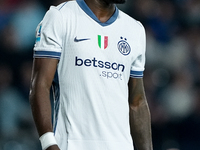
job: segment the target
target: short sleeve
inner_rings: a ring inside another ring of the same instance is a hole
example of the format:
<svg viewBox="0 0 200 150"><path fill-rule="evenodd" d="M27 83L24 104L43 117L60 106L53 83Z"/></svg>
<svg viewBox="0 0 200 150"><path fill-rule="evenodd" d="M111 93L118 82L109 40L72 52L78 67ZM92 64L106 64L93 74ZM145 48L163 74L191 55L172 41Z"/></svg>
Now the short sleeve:
<svg viewBox="0 0 200 150"><path fill-rule="evenodd" d="M143 76L144 68L145 64L145 60L146 44L146 36L145 32L144 27L140 24L142 27L138 47L139 54L132 64L130 73L130 77L135 78L142 78Z"/></svg>
<svg viewBox="0 0 200 150"><path fill-rule="evenodd" d="M33 57L36 58L53 58L60 59L62 47L62 24L62 18L61 14L57 8L52 6L47 12L42 20L37 27L36 32L36 40L34 48L34 52Z"/></svg>

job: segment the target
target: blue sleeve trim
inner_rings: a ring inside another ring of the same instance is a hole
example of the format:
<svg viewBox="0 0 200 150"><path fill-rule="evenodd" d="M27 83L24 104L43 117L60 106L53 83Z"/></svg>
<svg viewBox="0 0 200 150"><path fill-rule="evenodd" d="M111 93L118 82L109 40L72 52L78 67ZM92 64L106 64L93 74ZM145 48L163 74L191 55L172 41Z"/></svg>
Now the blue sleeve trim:
<svg viewBox="0 0 200 150"><path fill-rule="evenodd" d="M34 53L33 57L36 58L53 58L60 59L61 53L59 52L45 51L34 51Z"/></svg>
<svg viewBox="0 0 200 150"><path fill-rule="evenodd" d="M135 78L142 78L143 76L143 71L131 71L130 73L130 77Z"/></svg>

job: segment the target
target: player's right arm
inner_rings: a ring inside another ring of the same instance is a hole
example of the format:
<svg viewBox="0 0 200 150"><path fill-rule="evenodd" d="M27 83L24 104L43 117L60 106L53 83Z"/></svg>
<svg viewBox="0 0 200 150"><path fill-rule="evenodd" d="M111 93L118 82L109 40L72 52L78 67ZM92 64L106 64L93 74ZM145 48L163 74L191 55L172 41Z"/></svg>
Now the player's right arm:
<svg viewBox="0 0 200 150"><path fill-rule="evenodd" d="M35 58L33 62L32 76L31 78L30 97L30 102L33 116L34 120L39 136L41 136L46 133L49 132L53 132L51 116L51 111L50 94L50 90L52 82L54 77L58 62L58 59L44 58ZM60 150L57 145L53 145L46 149L49 150Z"/></svg>
<svg viewBox="0 0 200 150"><path fill-rule="evenodd" d="M50 99L50 90L54 77L57 67L58 62L60 58L63 46L63 38L65 31L63 28L63 19L60 8L63 6L57 7L51 6L38 26L36 30L36 40L34 48L33 59L34 57L33 63L32 76L31 80L30 95L30 102L33 116L34 120L40 139L42 148L46 150L60 150L57 145L57 143L53 133L52 120L51 106Z"/></svg>

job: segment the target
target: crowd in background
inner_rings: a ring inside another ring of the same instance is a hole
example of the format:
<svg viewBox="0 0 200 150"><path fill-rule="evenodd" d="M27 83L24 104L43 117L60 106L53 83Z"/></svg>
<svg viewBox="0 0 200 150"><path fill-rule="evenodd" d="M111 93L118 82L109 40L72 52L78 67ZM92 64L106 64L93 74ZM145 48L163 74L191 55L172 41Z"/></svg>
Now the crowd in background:
<svg viewBox="0 0 200 150"><path fill-rule="evenodd" d="M144 76L145 91L150 108L152 119L152 133L154 150L200 150L200 53L200 0L127 0L126 5L119 5L119 8L138 20L142 22L146 30L147 39L146 64ZM32 63L33 46L35 41L35 30L37 25L41 20L48 9L50 5L56 5L63 1L59 0L1 0L0 3L0 94L0 150L33 150L40 149L37 132L33 122L28 98Z"/></svg>

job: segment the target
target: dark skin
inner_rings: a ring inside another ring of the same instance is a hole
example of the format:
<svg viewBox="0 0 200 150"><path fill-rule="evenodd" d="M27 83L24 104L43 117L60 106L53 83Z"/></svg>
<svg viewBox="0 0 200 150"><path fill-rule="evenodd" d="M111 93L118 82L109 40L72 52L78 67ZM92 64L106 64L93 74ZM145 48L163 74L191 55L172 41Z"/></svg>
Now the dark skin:
<svg viewBox="0 0 200 150"><path fill-rule="evenodd" d="M58 61L57 59L40 58L36 58L33 62L33 66L31 83L30 94L30 102L33 116L39 136L40 136L47 132L51 132L53 131L51 117L51 109L50 96L49 98L50 92L51 84L53 80L57 65ZM47 150L60 150L57 145L52 145L54 146L50 146Z"/></svg>
<svg viewBox="0 0 200 150"><path fill-rule="evenodd" d="M85 0L86 3L90 8L99 20L104 23L105 22L112 16L115 10L115 6L112 2L111 4L106 2L107 1L97 0Z"/></svg>
<svg viewBox="0 0 200 150"><path fill-rule="evenodd" d="M58 63L58 59L40 58L35 58L33 62L33 66L31 82L30 95L30 102L32 110L33 116L37 129L39 136L43 135L44 133L53 131L51 117L51 108L50 99L49 94L50 96L50 90L51 86ZM130 118L131 134L134 142L136 146L137 150L152 150L151 132L150 125L150 115L147 103L143 86L143 79L130 78L128 86L129 86L129 94L130 114ZM113 14L115 10L115 6L114 3L120 3L125 2L122 0L85 0L86 3L101 22L106 22ZM53 145L46 149L49 150L60 150L57 145Z"/></svg>
<svg viewBox="0 0 200 150"><path fill-rule="evenodd" d="M138 150L153 150L152 143L151 133L150 114L149 109L146 98L143 83L143 79L141 78L130 78L129 81L128 85L129 87L129 105L130 113L129 111L130 117L130 124L131 134L135 145L137 149Z"/></svg>

